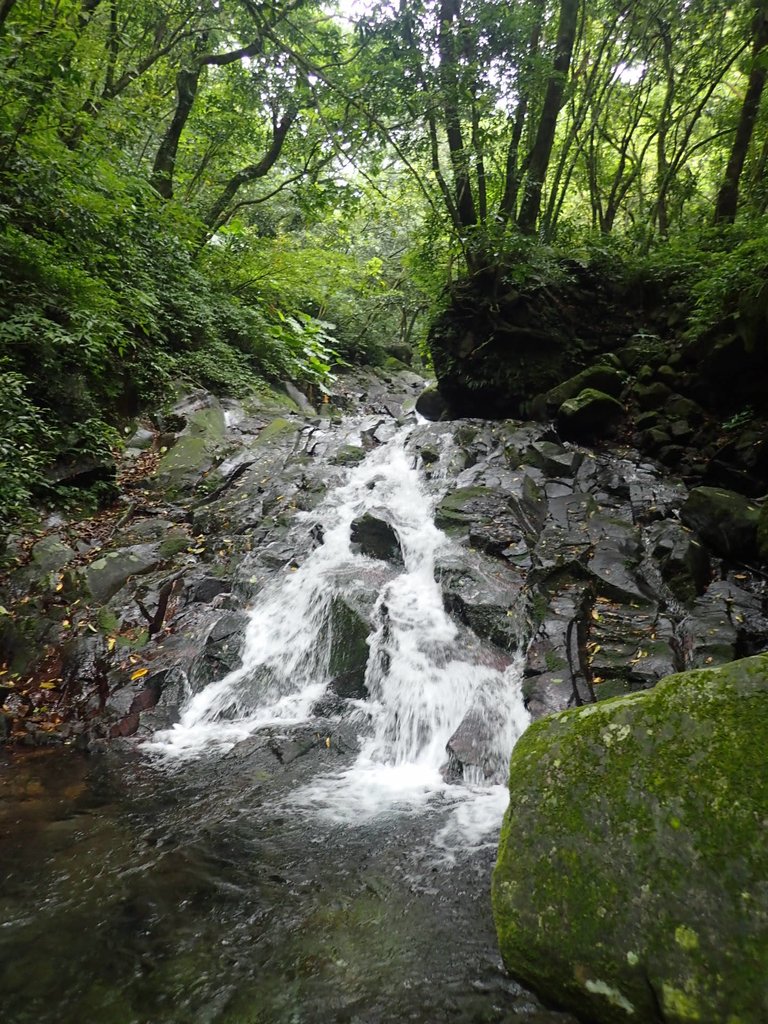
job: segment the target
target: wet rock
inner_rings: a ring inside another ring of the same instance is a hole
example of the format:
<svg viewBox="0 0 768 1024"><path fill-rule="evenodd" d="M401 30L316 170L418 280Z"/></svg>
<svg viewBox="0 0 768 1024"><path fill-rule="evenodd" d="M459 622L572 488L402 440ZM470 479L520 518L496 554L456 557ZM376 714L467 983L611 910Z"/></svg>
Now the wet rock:
<svg viewBox="0 0 768 1024"><path fill-rule="evenodd" d="M587 564L587 569L595 578L598 589L604 596L640 606L652 603L653 599L648 586L635 570L638 565L640 556L639 539L631 528L620 529L615 527L611 535L607 531L601 538Z"/></svg>
<svg viewBox="0 0 768 1024"><path fill-rule="evenodd" d="M624 409L620 402L603 392L593 389L585 389L575 397L566 401L560 406L557 416L558 429L562 436L569 439L588 439L598 436L606 436L624 416Z"/></svg>
<svg viewBox="0 0 768 1024"><path fill-rule="evenodd" d="M595 698L601 700L651 687L664 677L682 667L676 656L674 629L669 621L659 616L654 608L645 608L600 598L594 605L588 621L585 651Z"/></svg>
<svg viewBox="0 0 768 1024"><path fill-rule="evenodd" d="M114 459L108 455L74 455L64 457L44 472L48 482L54 485L85 489L98 485L107 485L107 492L112 498L117 493L115 484L117 469Z"/></svg>
<svg viewBox="0 0 768 1024"><path fill-rule="evenodd" d="M306 416L313 416L317 415L316 409L304 393L289 381L283 381L282 386L286 394L296 406L300 412Z"/></svg>
<svg viewBox="0 0 768 1024"><path fill-rule="evenodd" d="M763 615L761 596L750 593L730 580L717 580L710 585L704 594L698 597L679 627L685 667L695 668L723 664L742 654L751 653L764 649L768 625Z"/></svg>
<svg viewBox="0 0 768 1024"><path fill-rule="evenodd" d="M332 459L334 465L349 467L357 465L366 458L366 453L365 449L359 446L351 445L343 445Z"/></svg>
<svg viewBox="0 0 768 1024"><path fill-rule="evenodd" d="M142 716L146 717L158 704L167 681L168 669L160 669L143 678L119 687L108 697L106 711L117 719L110 731L111 738L129 738L136 735L142 723ZM163 720L162 725L171 723Z"/></svg>
<svg viewBox="0 0 768 1024"><path fill-rule="evenodd" d="M364 513L366 514L354 520L351 526L351 541L363 555L396 564L403 564L403 556L399 538L395 530L388 521L386 510Z"/></svg>
<svg viewBox="0 0 768 1024"><path fill-rule="evenodd" d="M526 453L526 461L531 465L536 466L549 475L555 477L571 478L576 474L584 458L584 453L572 448L567 448L554 442L542 440L533 443Z"/></svg>
<svg viewBox="0 0 768 1024"><path fill-rule="evenodd" d="M648 364L649 360L658 365L667 355L666 345L658 337L647 334L639 334L633 336L617 353L621 365L629 372L635 372L644 364Z"/></svg>
<svg viewBox="0 0 768 1024"><path fill-rule="evenodd" d="M754 555L757 549L757 527L760 513L757 506L738 493L717 488L697 487L692 490L681 510L682 522L697 533L701 540L717 554L729 558L748 558Z"/></svg>
<svg viewBox="0 0 768 1024"><path fill-rule="evenodd" d="M107 694L107 678L110 668L110 658L105 639L99 635L87 635L71 640L63 646L61 667L62 687L72 700L84 701L96 708L102 706Z"/></svg>
<svg viewBox="0 0 768 1024"><path fill-rule="evenodd" d="M367 640L371 628L366 618L343 597L335 596L331 604L328 628L330 640L328 671L332 680L331 687L340 697L361 697L365 695L364 683L369 651Z"/></svg>
<svg viewBox="0 0 768 1024"><path fill-rule="evenodd" d="M673 594L682 602L689 603L704 592L711 576L711 564L707 552L697 539L678 522L669 520L653 524L649 530L649 547L652 555L659 566L662 575Z"/></svg>
<svg viewBox="0 0 768 1024"><path fill-rule="evenodd" d="M480 552L467 552L461 563L455 567L443 564L438 571L445 608L459 620L467 625L478 636L507 651L518 650L524 630L525 607L523 598L525 583L524 575L500 562L483 556Z"/></svg>
<svg viewBox="0 0 768 1024"><path fill-rule="evenodd" d="M221 615L208 632L202 650L190 670L190 678L196 688L201 687L214 680L221 679L242 665L242 653L249 617L245 612L229 611Z"/></svg>
<svg viewBox="0 0 768 1024"><path fill-rule="evenodd" d="M674 393L665 399L663 406L664 412L670 421L678 420L691 427L697 426L704 421L706 414L700 405L696 402L679 394Z"/></svg>
<svg viewBox="0 0 768 1024"><path fill-rule="evenodd" d="M220 594L231 593L232 585L230 581L224 578L209 576L204 576L199 579L191 581L185 587L185 603L209 603Z"/></svg>
<svg viewBox="0 0 768 1024"><path fill-rule="evenodd" d="M428 387L417 398L415 407L417 412L426 419L432 421L438 421L445 420L450 418L448 402L436 387Z"/></svg>
<svg viewBox="0 0 768 1024"><path fill-rule="evenodd" d="M48 573L60 569L76 557L76 553L69 545L65 544L59 536L52 534L43 538L34 545L31 552L33 565L43 573Z"/></svg>
<svg viewBox="0 0 768 1024"><path fill-rule="evenodd" d="M320 744L322 738L318 732L288 737L274 737L270 743L270 748L282 765L288 765L308 753Z"/></svg>
<svg viewBox="0 0 768 1024"><path fill-rule="evenodd" d="M196 392L178 402L167 419L174 424L184 424L182 429L173 446L161 459L157 472L157 482L167 494L191 492L200 480L209 473L221 458L225 447L226 423L223 408L216 397L205 392Z"/></svg>
<svg viewBox="0 0 768 1024"><path fill-rule="evenodd" d="M524 672L523 695L526 707L534 720L548 714L592 702L595 698L582 664L580 640L590 599L589 590L584 583L568 581L557 592L550 594L539 593L540 613L545 617L536 627L526 653Z"/></svg>
<svg viewBox="0 0 768 1024"><path fill-rule="evenodd" d="M768 868L762 825L768 814L768 788L761 758L768 739L768 657L762 656L708 670L669 677L652 691L556 715L534 724L515 746L510 770L510 806L505 819L493 885L493 909L503 959L511 972L548 999L594 1022L761 1020L765 996L763 978L753 965L768 958L765 929L768 905L763 884Z"/></svg>
<svg viewBox="0 0 768 1024"><path fill-rule="evenodd" d="M160 544L143 544L108 552L92 562L82 571L90 593L95 600L103 604L116 594L131 577L147 573L163 563L165 557L160 553Z"/></svg>
<svg viewBox="0 0 768 1024"><path fill-rule="evenodd" d="M445 496L436 510L435 522L438 527L451 535L458 537L472 535L474 545L495 554L520 539L520 531L513 516L508 494L501 490L482 486L459 488Z"/></svg>
<svg viewBox="0 0 768 1024"><path fill-rule="evenodd" d="M142 451L152 448L155 440L155 435L153 431L140 426L126 442L126 447Z"/></svg>
<svg viewBox="0 0 768 1024"><path fill-rule="evenodd" d="M672 394L671 389L661 382L656 382L649 384L637 384L633 389L633 396L637 404L641 410L655 410L664 409L667 401Z"/></svg>

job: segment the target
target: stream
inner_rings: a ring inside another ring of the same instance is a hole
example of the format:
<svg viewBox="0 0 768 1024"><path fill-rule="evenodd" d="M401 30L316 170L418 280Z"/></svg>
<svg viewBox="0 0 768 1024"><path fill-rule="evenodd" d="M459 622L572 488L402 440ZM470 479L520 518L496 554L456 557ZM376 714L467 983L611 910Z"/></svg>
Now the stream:
<svg viewBox="0 0 768 1024"><path fill-rule="evenodd" d="M458 557L458 545L434 525L434 512L455 471L453 435L428 427L436 452L427 475L415 443L419 431L412 416L331 488L314 510L296 513L285 542L299 546L309 531L319 540L302 561L293 560L272 574L250 604L240 666L196 690L187 684L174 719L143 743L89 758L47 748L24 756L5 752L0 763L0 875L0 991L6 1024L95 1021L99 1024L302 1024L306 1022L540 1022L571 1019L545 1010L505 974L497 951L490 911L489 882L506 795L505 770L513 744L530 721L521 696L522 655L504 655L447 613L438 569ZM330 702L338 602L363 609L370 624L363 688ZM351 539L354 522L367 513L383 518L399 541L400 557L393 564L368 556ZM462 722L470 720L476 757L462 765L450 764L445 747ZM346 444L381 422L365 416L342 430Z"/></svg>
<svg viewBox="0 0 768 1024"><path fill-rule="evenodd" d="M497 951L489 894L511 750L531 719L583 703L645 689L673 671L718 664L762 650L767 629L763 582L747 567L713 560L679 519L688 488L668 472L617 445L595 450L563 443L548 424L473 420L428 424L412 412L423 381L413 374L362 373L340 382L335 411L224 404L204 392L182 398L173 413L175 442L146 486L160 494L71 573L75 586L91 588L101 631L87 618L66 652L60 674L77 682L81 731L61 732L59 747L3 748L0 754L0 999L3 1024L399 1024L572 1024L572 1017L546 1009L507 976ZM157 609L161 630L147 638L147 609ZM17 586L51 589L21 572Z"/></svg>

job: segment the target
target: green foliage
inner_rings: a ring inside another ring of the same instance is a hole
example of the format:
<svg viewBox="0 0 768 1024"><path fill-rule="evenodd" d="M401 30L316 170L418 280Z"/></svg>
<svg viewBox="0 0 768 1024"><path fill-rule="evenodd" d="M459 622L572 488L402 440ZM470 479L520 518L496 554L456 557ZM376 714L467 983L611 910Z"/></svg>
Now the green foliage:
<svg viewBox="0 0 768 1024"><path fill-rule="evenodd" d="M15 519L27 519L34 483L41 480L46 463L56 449L59 438L55 429L47 422L44 413L28 398L29 382L22 375L6 368L7 363L0 363L0 388L3 395L3 415L0 421L0 529L7 528Z"/></svg>

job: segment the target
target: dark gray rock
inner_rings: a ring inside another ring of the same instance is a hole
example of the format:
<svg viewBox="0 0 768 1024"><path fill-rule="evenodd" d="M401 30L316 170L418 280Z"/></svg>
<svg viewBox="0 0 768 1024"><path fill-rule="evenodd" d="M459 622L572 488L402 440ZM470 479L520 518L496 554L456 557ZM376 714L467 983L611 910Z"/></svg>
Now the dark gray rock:
<svg viewBox="0 0 768 1024"><path fill-rule="evenodd" d="M366 618L346 600L340 596L335 596L331 603L329 625L329 656L328 671L331 678L331 687L339 697L363 697L365 692L364 685L369 652L367 640L371 627Z"/></svg>
<svg viewBox="0 0 768 1024"><path fill-rule="evenodd" d="M681 510L682 522L697 533L704 544L723 557L739 559L753 557L757 551L757 528L760 512L759 507L738 493L719 488L697 487L692 490Z"/></svg>
<svg viewBox="0 0 768 1024"><path fill-rule="evenodd" d="M119 591L131 577L147 573L162 564L165 560L158 543L154 544L142 544L107 552L89 564L82 572L91 595L98 602L104 604Z"/></svg>
<svg viewBox="0 0 768 1024"><path fill-rule="evenodd" d="M49 573L60 569L76 557L75 551L62 541L61 537L55 534L51 534L37 542L32 549L32 562L35 568L44 573Z"/></svg>
<svg viewBox="0 0 768 1024"><path fill-rule="evenodd" d="M589 389L604 393L616 399L621 395L627 375L614 367L603 364L598 364L584 370L547 392L544 397L546 414L551 415L557 411L564 402L574 398L583 391Z"/></svg>
<svg viewBox="0 0 768 1024"><path fill-rule="evenodd" d="M466 551L458 566L444 565L437 570L446 609L481 638L506 651L518 650L524 631L525 609L525 578L523 574L502 562L487 557L476 551Z"/></svg>
<svg viewBox="0 0 768 1024"><path fill-rule="evenodd" d="M449 404L436 387L428 387L417 398L415 407L417 412L427 420L436 421L442 421L450 418Z"/></svg>
<svg viewBox="0 0 768 1024"><path fill-rule="evenodd" d="M399 538L395 530L387 520L387 512L383 510L379 512L369 512L353 521L351 528L351 538L352 544L357 546L360 552L368 557L375 558L395 564L403 564L403 555Z"/></svg>
<svg viewBox="0 0 768 1024"><path fill-rule="evenodd" d="M185 589L185 603L209 603L220 594L230 593L232 589L231 581L223 578L210 576L204 576L198 579L188 582Z"/></svg>
<svg viewBox="0 0 768 1024"><path fill-rule="evenodd" d="M673 594L683 603L690 603L705 590L711 575L711 566L709 557L706 551L696 538L677 521L669 520L653 524L649 531L649 545L652 556L659 566L662 575Z"/></svg>
<svg viewBox="0 0 768 1024"><path fill-rule="evenodd" d="M624 417L625 411L621 403L603 392L593 389L585 389L573 398L566 401L560 406L557 416L558 430L563 437L569 439L588 439L609 434Z"/></svg>
<svg viewBox="0 0 768 1024"><path fill-rule="evenodd" d="M649 384L637 384L633 390L633 396L641 410L664 410L666 406L667 400L671 397L672 393L669 387L660 382L656 382Z"/></svg>

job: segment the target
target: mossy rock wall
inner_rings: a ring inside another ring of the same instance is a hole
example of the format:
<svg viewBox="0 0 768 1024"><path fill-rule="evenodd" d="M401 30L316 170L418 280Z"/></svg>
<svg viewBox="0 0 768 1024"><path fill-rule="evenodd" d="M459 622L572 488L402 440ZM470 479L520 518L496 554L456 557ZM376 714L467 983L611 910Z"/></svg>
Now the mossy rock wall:
<svg viewBox="0 0 768 1024"><path fill-rule="evenodd" d="M565 712L535 723L516 745L510 765L510 796L493 883L493 909L502 954L509 971L546 997L598 1024L661 1022L668 1024L755 1024L768 1020L768 770L768 654L721 666L669 676L652 690Z"/></svg>
<svg viewBox="0 0 768 1024"><path fill-rule="evenodd" d="M549 280L535 274L521 284L516 268L497 267L454 284L446 309L432 324L428 341L441 395L445 398L452 416L506 417L528 415L531 400L592 363L598 353L613 350L632 333L631 316L621 282L574 264L552 268Z"/></svg>

